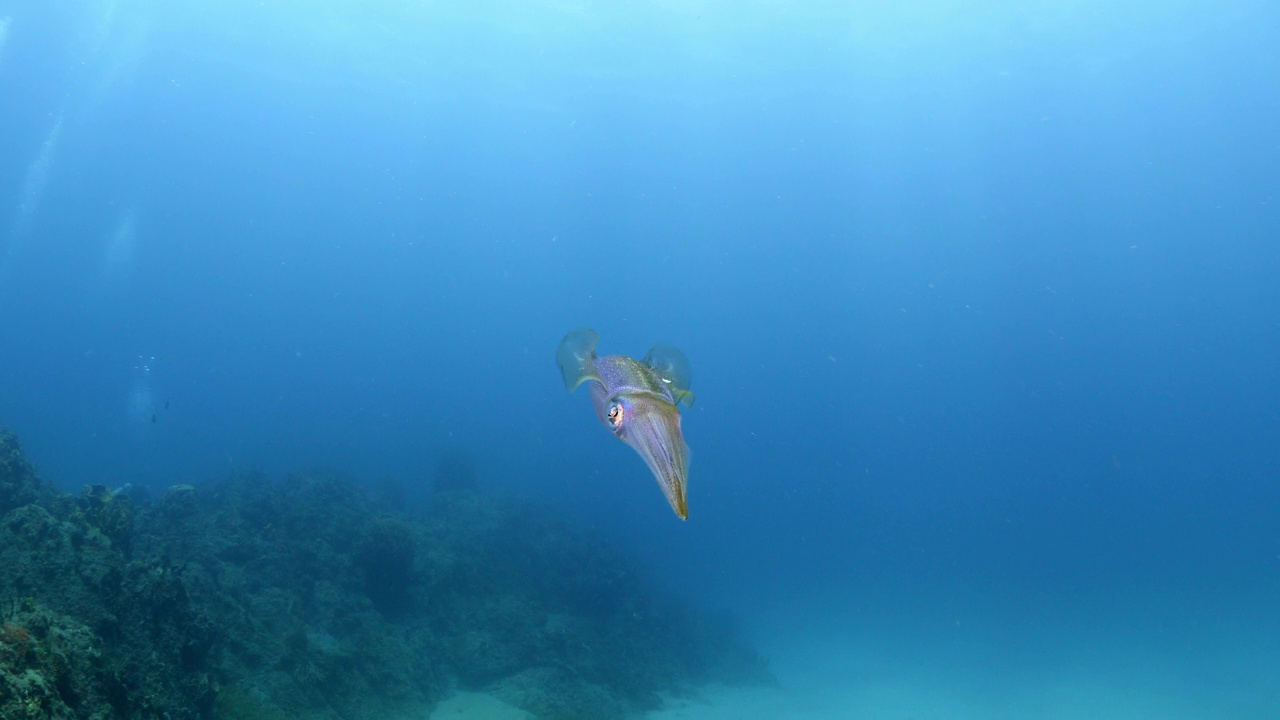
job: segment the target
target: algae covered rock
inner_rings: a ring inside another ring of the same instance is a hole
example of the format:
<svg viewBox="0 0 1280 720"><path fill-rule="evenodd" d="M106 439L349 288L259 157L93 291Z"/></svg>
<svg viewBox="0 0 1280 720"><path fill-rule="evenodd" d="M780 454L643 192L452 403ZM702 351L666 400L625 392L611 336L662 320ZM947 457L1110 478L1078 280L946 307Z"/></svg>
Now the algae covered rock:
<svg viewBox="0 0 1280 720"><path fill-rule="evenodd" d="M119 553L113 549L109 540L94 528L59 516L43 505L28 504L9 511L0 520L0 596L32 597L60 612L79 618L91 624L100 621L106 612L102 598L116 591L118 576L124 563Z"/></svg>
<svg viewBox="0 0 1280 720"><path fill-rule="evenodd" d="M413 577L421 530L378 504L370 490L339 476L295 474L276 480L243 473L230 479L171 491L138 516L138 551L164 554L181 570L180 581L194 610L212 623L221 689L214 707L226 712L251 710L258 717L373 718L392 716L407 707L430 707L448 688L449 676L437 661L436 638L405 603L399 581Z"/></svg>
<svg viewBox="0 0 1280 720"><path fill-rule="evenodd" d="M660 693L680 692L694 682L768 682L768 670L729 627L659 595L636 562L604 536L574 523L551 507L480 490L468 462L456 461L427 511L410 513L386 494L337 474L296 474L277 479L244 472L220 481L172 487L150 502L88 484L78 495L57 494L41 482L9 433L0 435L0 529L0 718L198 720L290 717L338 720L424 715L455 688L485 691L540 718L621 718L660 706Z"/></svg>
<svg viewBox="0 0 1280 720"><path fill-rule="evenodd" d="M0 717L150 718L167 716L171 720L207 717L215 693L209 669L210 635L192 611L173 567L160 553L133 561L125 553L136 537L131 501L92 487L79 497L56 493L37 478L9 432L0 432L6 499L17 503L0 514L0 674Z"/></svg>
<svg viewBox="0 0 1280 720"><path fill-rule="evenodd" d="M7 428L0 428L0 514L14 508L41 500L49 500L54 494L53 490L42 483L38 477L33 466L26 458L16 435Z"/></svg>
<svg viewBox="0 0 1280 720"><path fill-rule="evenodd" d="M112 717L110 705L99 702L96 707L93 700L105 698L107 693L101 644L89 628L73 619L26 601L5 614L0 630L0 718L54 718L59 719Z"/></svg>
<svg viewBox="0 0 1280 720"><path fill-rule="evenodd" d="M542 717L616 718L660 706L659 693L680 691L700 682L753 683L773 680L765 665L737 634L701 614L659 597L638 564L606 537L564 517L551 508L517 498L478 493L456 493L426 518L430 547L419 575L426 580L432 602L425 610L444 630L449 663L465 688L489 690L506 701Z"/></svg>
<svg viewBox="0 0 1280 720"><path fill-rule="evenodd" d="M401 617L412 611L413 601L411 590L417 582L415 564L417 549L420 541L410 523L402 519L381 515L368 524L366 532L357 552L356 562L365 583L365 589L375 608L388 617Z"/></svg>

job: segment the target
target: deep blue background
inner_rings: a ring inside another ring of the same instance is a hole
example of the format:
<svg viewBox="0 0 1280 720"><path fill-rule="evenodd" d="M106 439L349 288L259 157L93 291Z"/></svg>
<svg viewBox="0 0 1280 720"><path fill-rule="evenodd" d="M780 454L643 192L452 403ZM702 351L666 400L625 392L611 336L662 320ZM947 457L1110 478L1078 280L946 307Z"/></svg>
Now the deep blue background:
<svg viewBox="0 0 1280 720"><path fill-rule="evenodd" d="M920 602L972 592L1059 602L1122 590L1280 598L1280 11L1272 2L916 3L848 10L849 3L458 3L458 8L416 3L120 3L0 3L7 25L0 64L0 423L16 429L45 476L72 490L85 483L172 485L254 466L276 473L318 467L423 485L445 449L472 448L486 482L558 504L624 538L664 574L712 602L735 606L804 596L839 605L883 593ZM677 344L693 361L698 402L683 424L694 455L688 524L675 520L640 460L596 424L585 393L565 396L553 360L560 336L584 324L602 332L602 351L641 355L655 342ZM128 398L142 385L152 393L141 411Z"/></svg>

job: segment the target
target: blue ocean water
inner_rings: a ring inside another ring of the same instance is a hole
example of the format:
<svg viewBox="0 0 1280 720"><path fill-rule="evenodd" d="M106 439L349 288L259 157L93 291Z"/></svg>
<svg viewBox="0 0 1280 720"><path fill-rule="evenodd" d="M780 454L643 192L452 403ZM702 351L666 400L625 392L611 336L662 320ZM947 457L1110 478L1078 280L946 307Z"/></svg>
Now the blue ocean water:
<svg viewBox="0 0 1280 720"><path fill-rule="evenodd" d="M1280 265L1280 8L1269 2L836 3L744 2L201 3L94 0L0 3L0 422L16 430L44 476L71 490L87 483L165 487L252 467L278 474L312 466L424 483L438 459L457 447L474 451L485 484L553 503L630 546L691 602L732 612L772 659L781 680L817 704L799 716L1276 718L1280 712ZM692 361L697 402L682 425L693 454L687 523L674 517L640 459L598 427L584 390L566 396L553 357L562 335L584 325L601 332L601 351L641 356L654 343L676 344Z"/></svg>

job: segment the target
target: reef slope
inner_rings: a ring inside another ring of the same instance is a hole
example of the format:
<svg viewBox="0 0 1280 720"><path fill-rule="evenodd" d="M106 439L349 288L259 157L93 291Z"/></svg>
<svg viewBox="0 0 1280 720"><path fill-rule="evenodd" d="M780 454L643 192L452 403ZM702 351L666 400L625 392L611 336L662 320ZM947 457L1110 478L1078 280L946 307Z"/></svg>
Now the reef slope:
<svg viewBox="0 0 1280 720"><path fill-rule="evenodd" d="M440 492L412 514L401 496L335 475L299 474L275 480L247 472L215 482L170 488L155 500L90 484L78 495L59 493L38 477L12 433L0 429L0 718L67 718L352 718L421 717L457 688L488 693L539 718L622 718L661 706L661 695L680 694L706 682L771 683L768 667L736 636L730 623L689 609L654 591L636 564L607 539L535 503L482 491L468 477L436 479Z"/></svg>

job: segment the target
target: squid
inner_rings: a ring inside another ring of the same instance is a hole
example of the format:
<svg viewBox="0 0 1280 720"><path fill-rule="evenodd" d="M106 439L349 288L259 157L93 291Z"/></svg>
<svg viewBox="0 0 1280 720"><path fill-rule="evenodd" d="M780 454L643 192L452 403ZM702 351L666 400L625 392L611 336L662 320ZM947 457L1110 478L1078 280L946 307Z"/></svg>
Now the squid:
<svg viewBox="0 0 1280 720"><path fill-rule="evenodd" d="M695 395L690 391L691 370L685 355L673 346L656 345L639 361L623 355L598 356L595 350L600 335L595 331L583 328L567 333L557 349L557 361L567 390L571 392L588 382L592 404L599 419L614 435L635 450L646 463L675 514L683 521L688 518L687 487L690 452L682 436L680 406L692 407Z"/></svg>

